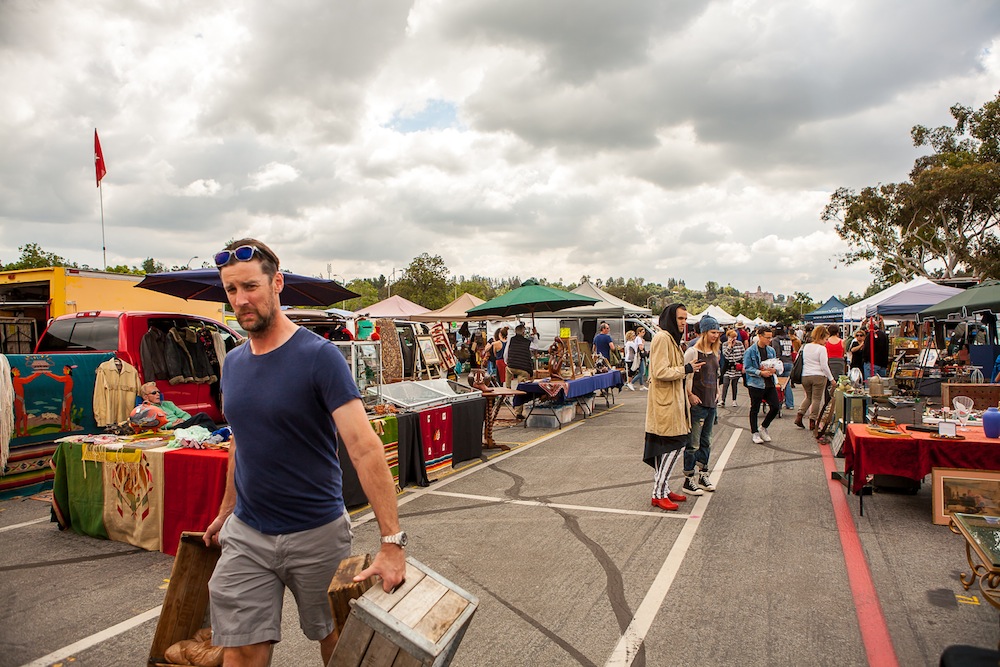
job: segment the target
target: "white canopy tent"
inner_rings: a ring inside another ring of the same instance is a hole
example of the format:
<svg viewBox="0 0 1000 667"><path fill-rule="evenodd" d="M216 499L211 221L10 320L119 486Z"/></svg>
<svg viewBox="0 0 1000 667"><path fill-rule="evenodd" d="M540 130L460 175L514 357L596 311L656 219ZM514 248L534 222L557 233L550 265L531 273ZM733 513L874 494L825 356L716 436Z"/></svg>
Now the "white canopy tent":
<svg viewBox="0 0 1000 667"><path fill-rule="evenodd" d="M700 313L688 316L688 323L698 323L704 315L708 315L715 318L721 326L733 325L736 321L736 317L732 316L721 307L714 305L710 305Z"/></svg>
<svg viewBox="0 0 1000 667"><path fill-rule="evenodd" d="M535 314L535 321L542 338L536 344L546 346L562 327L567 327L582 340L589 341L596 332L598 321L607 321L611 329L611 334L617 343L621 344L626 330L636 325L635 319L641 320L646 329L651 328L652 311L648 308L632 304L601 289L590 282L586 281L574 289L573 293L598 299L595 304L546 313Z"/></svg>
<svg viewBox="0 0 1000 667"><path fill-rule="evenodd" d="M567 317L595 317L602 318L613 317L638 316L647 317L651 316L651 310L645 307L634 305L607 292L594 285L590 281L586 281L573 289L573 293L598 299L598 303L588 306L584 306L562 310L551 314L552 316Z"/></svg>
<svg viewBox="0 0 1000 667"><path fill-rule="evenodd" d="M844 310L843 318L845 322L859 322L867 317L867 312L870 307L874 307L893 296L900 293L922 285L933 284L932 281L925 277L917 277L907 282L903 282L895 284L876 294L854 304L847 306Z"/></svg>

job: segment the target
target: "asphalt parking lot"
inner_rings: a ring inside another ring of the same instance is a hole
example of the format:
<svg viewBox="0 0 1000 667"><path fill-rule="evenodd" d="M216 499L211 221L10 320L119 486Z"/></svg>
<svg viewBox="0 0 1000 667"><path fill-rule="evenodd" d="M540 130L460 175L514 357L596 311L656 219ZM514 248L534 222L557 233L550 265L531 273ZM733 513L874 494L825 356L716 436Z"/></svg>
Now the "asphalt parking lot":
<svg viewBox="0 0 1000 667"><path fill-rule="evenodd" d="M931 522L929 483L915 495L878 494L865 499L865 516L859 516L857 499L829 480L821 447L787 415L769 429L775 441L759 446L750 442L745 408L723 408L714 434L712 460L718 492L690 499L674 514L650 507L651 470L641 462L645 392L623 392L613 408L554 432L513 427L497 431L498 439L514 447L508 453L487 452L484 461L465 465L425 489L408 488L399 498L402 521L412 540L407 553L480 598L480 605L453 663L462 666L521 665L935 665L947 644L961 643L995 648L999 637L997 611L973 591L964 592L957 575L967 568L962 538ZM0 665L145 665L172 564L171 557L56 530L45 504L29 498L0 501ZM294 607L286 596L283 641L274 649L274 665L320 664L317 648L301 636ZM355 511L355 553L375 550L378 531L368 511ZM859 567L869 572L875 600L858 589ZM862 560L844 554L852 533ZM886 634L882 642L872 629L880 618ZM837 520L838 493L844 515Z"/></svg>

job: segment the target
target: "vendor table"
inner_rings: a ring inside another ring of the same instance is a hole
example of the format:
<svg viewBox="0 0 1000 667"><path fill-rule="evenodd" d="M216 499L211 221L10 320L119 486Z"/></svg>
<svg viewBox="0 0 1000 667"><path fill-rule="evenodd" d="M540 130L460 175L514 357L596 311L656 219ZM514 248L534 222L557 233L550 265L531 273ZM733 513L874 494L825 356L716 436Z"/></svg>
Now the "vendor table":
<svg viewBox="0 0 1000 667"><path fill-rule="evenodd" d="M125 542L150 550L159 550L175 556L181 531L203 531L217 515L225 489L228 452L220 450L169 449L162 447L144 450L126 446L116 450L78 443L63 442L59 444L52 458L56 468L53 491L53 507L62 528L70 528L80 534Z"/></svg>
<svg viewBox="0 0 1000 667"><path fill-rule="evenodd" d="M136 442L104 447L75 442L61 442L52 456L54 467L53 508L62 529L69 528L80 534L130 543L148 550L157 550L175 556L181 532L203 531L216 516L225 490L228 455L226 450L173 448L152 445L144 449ZM413 484L424 486L429 484L424 462L420 416L430 413L435 420L446 414L450 428L447 439L447 462L481 457L485 399L477 398L419 413L404 413L369 419L382 442L388 466L400 488ZM342 447L340 459L343 473L343 498L347 507L366 504L367 500L348 455Z"/></svg>
<svg viewBox="0 0 1000 667"><path fill-rule="evenodd" d="M429 484L422 456L420 432L417 413L402 413L385 417L370 419L386 450L386 459L399 489L411 484L425 487ZM338 434L338 446L343 477L343 485L342 489L345 505L349 507L366 504L367 498L363 491L352 462Z"/></svg>
<svg viewBox="0 0 1000 667"><path fill-rule="evenodd" d="M870 432L866 424L848 424L844 448L845 472L853 476L851 491L860 495L870 475L880 474L900 476L920 481L936 467L960 468L983 470L1000 470L1000 440L986 438L981 427L969 426L963 434L966 440L944 440L932 438L930 433L909 430L905 436L889 436Z"/></svg>
<svg viewBox="0 0 1000 667"><path fill-rule="evenodd" d="M525 396L515 396L513 402L515 406L522 405L531 401L532 405L529 414L539 407L539 399L549 399L553 402L564 402L575 398L579 403L582 398L596 392L600 392L610 407L611 399L609 390L613 387L620 387L624 384L619 370L613 370L608 372L562 381L564 387L554 396L550 396L543 387L541 382L520 383L516 389L525 392ZM553 415L557 412L553 409Z"/></svg>
<svg viewBox="0 0 1000 667"><path fill-rule="evenodd" d="M493 433L496 421L500 410L508 397L525 396L526 392L520 390L501 387L493 387L483 391L482 395L486 402L486 408L483 435L485 448L489 449L498 448L507 452L510 448L502 443L498 446L495 441Z"/></svg>

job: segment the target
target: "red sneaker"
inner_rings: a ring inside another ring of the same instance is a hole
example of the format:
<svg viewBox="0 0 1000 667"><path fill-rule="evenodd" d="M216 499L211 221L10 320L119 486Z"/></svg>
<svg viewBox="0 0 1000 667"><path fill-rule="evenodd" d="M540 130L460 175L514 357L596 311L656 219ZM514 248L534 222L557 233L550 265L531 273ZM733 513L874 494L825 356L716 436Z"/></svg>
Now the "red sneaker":
<svg viewBox="0 0 1000 667"><path fill-rule="evenodd" d="M672 501L677 502L683 502L687 500L687 496L685 495L672 492L669 492L667 498Z"/></svg>
<svg viewBox="0 0 1000 667"><path fill-rule="evenodd" d="M678 505L667 498L657 499L659 498L652 498L651 505L669 511L675 511L679 509Z"/></svg>

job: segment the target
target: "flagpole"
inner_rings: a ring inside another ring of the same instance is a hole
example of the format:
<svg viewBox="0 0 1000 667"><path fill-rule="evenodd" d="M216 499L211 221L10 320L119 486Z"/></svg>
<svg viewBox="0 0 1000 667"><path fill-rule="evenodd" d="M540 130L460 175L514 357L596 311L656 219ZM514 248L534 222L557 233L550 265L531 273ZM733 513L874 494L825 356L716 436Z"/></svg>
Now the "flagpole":
<svg viewBox="0 0 1000 667"><path fill-rule="evenodd" d="M104 217L103 206L103 195L102 180L106 173L106 169L98 135L97 128L94 129L94 158L96 182L99 194L101 213L102 247L104 270L107 271L106 246Z"/></svg>
<svg viewBox="0 0 1000 667"><path fill-rule="evenodd" d="M103 189L99 181L98 185L100 201L101 215L102 241L102 245L104 269L106 271L107 267L106 252L105 229L104 224L103 199Z"/></svg>

